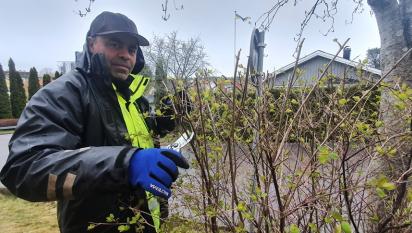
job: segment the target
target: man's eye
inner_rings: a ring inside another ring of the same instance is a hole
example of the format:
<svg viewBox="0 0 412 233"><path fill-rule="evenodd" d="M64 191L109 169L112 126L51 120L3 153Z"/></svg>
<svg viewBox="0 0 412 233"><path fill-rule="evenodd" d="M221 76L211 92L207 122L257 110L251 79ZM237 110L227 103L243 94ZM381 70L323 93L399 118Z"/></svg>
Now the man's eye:
<svg viewBox="0 0 412 233"><path fill-rule="evenodd" d="M129 50L130 55L131 54L135 54L137 52L137 48L135 47L130 47Z"/></svg>
<svg viewBox="0 0 412 233"><path fill-rule="evenodd" d="M120 44L116 42L112 41L110 42L108 42L108 46L112 48L119 48L120 46Z"/></svg>

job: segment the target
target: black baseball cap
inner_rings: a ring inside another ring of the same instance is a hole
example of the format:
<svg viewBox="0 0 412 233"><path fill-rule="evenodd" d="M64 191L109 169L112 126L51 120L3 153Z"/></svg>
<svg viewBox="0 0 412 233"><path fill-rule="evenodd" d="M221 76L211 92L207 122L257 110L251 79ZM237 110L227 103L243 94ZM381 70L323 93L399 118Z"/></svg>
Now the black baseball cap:
<svg viewBox="0 0 412 233"><path fill-rule="evenodd" d="M114 34L120 33L124 33L136 38L136 41L139 46L149 46L149 41L144 37L138 34L137 28L134 22L124 15L122 14L105 11L100 14L92 21L88 34L88 36L96 36Z"/></svg>

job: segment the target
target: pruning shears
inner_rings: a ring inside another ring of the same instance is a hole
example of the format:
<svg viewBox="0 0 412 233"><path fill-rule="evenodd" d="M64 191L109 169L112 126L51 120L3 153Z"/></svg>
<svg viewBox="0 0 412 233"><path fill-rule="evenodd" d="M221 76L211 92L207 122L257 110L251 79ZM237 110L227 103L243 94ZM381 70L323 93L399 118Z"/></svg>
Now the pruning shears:
<svg viewBox="0 0 412 233"><path fill-rule="evenodd" d="M170 149L172 149L176 151L181 152L181 149L186 146L186 145L190 143L194 136L194 132L192 131L186 131L174 142L166 146L162 146L161 148Z"/></svg>

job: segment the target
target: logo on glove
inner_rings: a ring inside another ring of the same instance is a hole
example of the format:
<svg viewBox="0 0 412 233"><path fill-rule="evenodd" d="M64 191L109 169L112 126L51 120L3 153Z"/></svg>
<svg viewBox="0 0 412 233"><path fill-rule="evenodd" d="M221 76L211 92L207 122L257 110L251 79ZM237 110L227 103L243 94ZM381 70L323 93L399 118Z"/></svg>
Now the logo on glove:
<svg viewBox="0 0 412 233"><path fill-rule="evenodd" d="M169 193L161 188L153 184L150 184L150 188L151 188L165 195L165 196L169 196Z"/></svg>

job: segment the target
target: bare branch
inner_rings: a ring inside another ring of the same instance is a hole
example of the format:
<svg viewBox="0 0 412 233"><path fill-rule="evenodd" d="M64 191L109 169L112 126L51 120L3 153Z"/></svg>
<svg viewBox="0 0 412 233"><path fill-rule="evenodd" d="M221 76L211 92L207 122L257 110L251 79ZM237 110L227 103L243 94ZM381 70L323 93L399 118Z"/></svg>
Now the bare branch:
<svg viewBox="0 0 412 233"><path fill-rule="evenodd" d="M91 12L91 5L96 1L94 0L89 0L88 7L86 7L84 11L80 10L77 10L79 11L74 13L78 14L81 17L85 17L87 14ZM75 0L76 2L79 0Z"/></svg>

